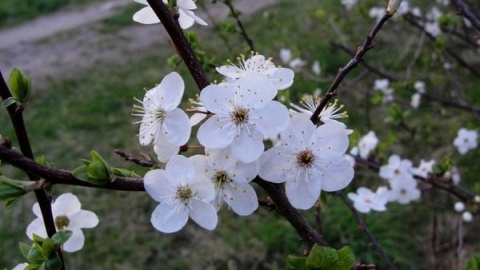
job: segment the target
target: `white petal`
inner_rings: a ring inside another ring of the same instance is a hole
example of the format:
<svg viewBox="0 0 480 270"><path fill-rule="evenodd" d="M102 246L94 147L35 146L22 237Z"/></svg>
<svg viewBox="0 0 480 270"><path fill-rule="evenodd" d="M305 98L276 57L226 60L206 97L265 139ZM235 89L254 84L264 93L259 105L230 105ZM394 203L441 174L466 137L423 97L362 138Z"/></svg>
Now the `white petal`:
<svg viewBox="0 0 480 270"><path fill-rule="evenodd" d="M184 90L184 82L182 78L179 74L175 72L171 72L163 78L159 86L157 86L158 89L156 97L162 107L165 111L170 111L177 107L180 103L183 96Z"/></svg>
<svg viewBox="0 0 480 270"><path fill-rule="evenodd" d="M311 140L311 144L313 149L321 150L328 149L336 152L342 154L344 154L348 148L349 143L348 136L349 132L346 128L341 125L329 123L326 123L317 128L313 134Z"/></svg>
<svg viewBox="0 0 480 270"><path fill-rule="evenodd" d="M164 128L162 131L166 135L168 142L174 145L180 146L186 144L190 137L191 132L191 128L188 116L183 110L177 108L167 113L164 124Z"/></svg>
<svg viewBox="0 0 480 270"><path fill-rule="evenodd" d="M40 217L40 218L42 217L41 210L39 206L39 204L37 201L33 206L32 208L33 212L34 213L36 217Z"/></svg>
<svg viewBox="0 0 480 270"><path fill-rule="evenodd" d="M236 213L239 215L244 216L250 215L252 213L258 208L258 198L253 187L248 184L240 185L236 185L232 182L229 187L225 201L232 209Z"/></svg>
<svg viewBox="0 0 480 270"><path fill-rule="evenodd" d="M38 218L36 218L28 225L26 230L26 234L32 241L33 239L33 234L35 234L43 238L45 238L48 236L47 234L43 220L44 219Z"/></svg>
<svg viewBox="0 0 480 270"><path fill-rule="evenodd" d="M210 85L206 87L201 91L200 95L200 99L205 109L215 114L224 114L228 115L233 109L232 102L234 98L234 91L231 85L225 84L218 85Z"/></svg>
<svg viewBox="0 0 480 270"><path fill-rule="evenodd" d="M218 149L225 148L231 144L234 139L237 129L234 123L229 120L231 119L221 118L214 115L205 121L200 127L197 133L197 138L200 143L207 148Z"/></svg>
<svg viewBox="0 0 480 270"><path fill-rule="evenodd" d="M308 115L304 114L296 114L292 116L288 126L281 134L281 139L282 143L297 152L305 149L310 141L313 133L315 132L315 126L310 120Z"/></svg>
<svg viewBox="0 0 480 270"><path fill-rule="evenodd" d="M85 239L82 230L78 229L79 230L73 230L72 233L71 237L65 242L63 246L63 250L66 252L75 252L83 248Z"/></svg>
<svg viewBox="0 0 480 270"><path fill-rule="evenodd" d="M169 180L173 185L180 184L184 185L189 183L193 180L195 173L195 169L190 160L186 157L181 155L177 155L172 158L167 164L165 169L168 173L170 175Z"/></svg>
<svg viewBox="0 0 480 270"><path fill-rule="evenodd" d="M320 195L321 186L320 181L310 181L308 184L299 177L297 184L293 181L287 181L285 185L285 190L287 197L292 205L296 208L306 210L312 207L318 199Z"/></svg>
<svg viewBox="0 0 480 270"><path fill-rule="evenodd" d="M69 215L77 212L80 211L81 207L81 203L80 202L76 196L70 193L66 193L61 195L55 200L55 201L52 206L52 212L54 216L63 215Z"/></svg>
<svg viewBox="0 0 480 270"><path fill-rule="evenodd" d="M195 168L196 174L201 175L203 174L205 177L210 178L212 177L214 173L214 169L210 166L209 161L209 157L208 157L204 155L194 155L196 156L191 156L189 159L191 160L192 164Z"/></svg>
<svg viewBox="0 0 480 270"><path fill-rule="evenodd" d="M207 114L203 113L194 113L190 118L189 120L190 124L192 127L196 125L202 121L202 120L206 118Z"/></svg>
<svg viewBox="0 0 480 270"><path fill-rule="evenodd" d="M250 72L245 76L230 83L235 91L235 104L243 108L259 108L263 107L276 96L277 92L275 88L273 88L270 82L266 77L259 74L254 73Z"/></svg>
<svg viewBox="0 0 480 270"><path fill-rule="evenodd" d="M260 132L253 130L249 133L246 128L240 129L240 134L235 137L231 146L232 152L233 157L243 162L247 163L252 162L258 159L263 152L264 151L263 136Z"/></svg>
<svg viewBox="0 0 480 270"><path fill-rule="evenodd" d="M157 156L157 159L162 163L167 163L171 158L179 153L180 147L180 146L175 145L168 143L165 138L163 141L157 142L153 149Z"/></svg>
<svg viewBox="0 0 480 270"><path fill-rule="evenodd" d="M193 25L195 21L187 12L188 11L181 8L180 7L178 11L179 15L178 21L179 23L181 28L183 29L187 29Z"/></svg>
<svg viewBox="0 0 480 270"><path fill-rule="evenodd" d="M215 197L215 189L213 184L211 180L202 175L197 174L192 180L190 184L190 187L196 196L201 199L209 202L213 201Z"/></svg>
<svg viewBox="0 0 480 270"><path fill-rule="evenodd" d="M278 90L283 90L289 87L293 84L294 73L293 70L285 68L278 68L270 77L270 81L273 86Z"/></svg>
<svg viewBox="0 0 480 270"><path fill-rule="evenodd" d="M274 136L286 129L289 123L290 117L287 108L282 104L278 102L274 101L270 101L262 108L258 109L251 113L251 122L253 122L257 125L255 126L264 136Z"/></svg>
<svg viewBox="0 0 480 270"><path fill-rule="evenodd" d="M355 201L354 203L354 207L358 212L365 213L369 213L371 209L370 205L369 205L362 201Z"/></svg>
<svg viewBox="0 0 480 270"><path fill-rule="evenodd" d="M97 226L99 222L99 220L97 216L94 212L85 210L80 210L74 214L70 216L69 215L70 222L67 228L69 230L74 230L84 228L93 228Z"/></svg>
<svg viewBox="0 0 480 270"><path fill-rule="evenodd" d="M176 191L172 185L171 185L169 180L169 176L167 172L163 170L158 169L156 170L152 170L146 173L144 177L144 186L146 191L152 198L158 202L162 202L167 198L174 196Z"/></svg>
<svg viewBox="0 0 480 270"><path fill-rule="evenodd" d="M193 0L177 0L177 2L176 3L179 8L186 9L190 10L198 8L197 7Z"/></svg>
<svg viewBox="0 0 480 270"><path fill-rule="evenodd" d="M295 158L295 154L289 149L283 146L277 146L270 149L263 153L259 161L259 176L265 180L270 182L277 183L281 183L294 178L296 173L295 168L296 159Z"/></svg>
<svg viewBox="0 0 480 270"><path fill-rule="evenodd" d="M217 226L218 220L217 212L213 205L209 203L196 199L192 199L190 204L191 208L189 208L189 216L199 225L204 228L208 230L213 230Z"/></svg>
<svg viewBox="0 0 480 270"><path fill-rule="evenodd" d="M146 6L148 7L145 7L140 10L133 15L133 20L139 23L146 24L151 24L160 23L160 21L153 10L150 6Z"/></svg>
<svg viewBox="0 0 480 270"><path fill-rule="evenodd" d="M239 184L242 183L247 183L251 181L257 176L258 172L258 162L245 163L241 162L236 162L236 165L229 170L228 171L230 176L232 180ZM233 160L233 156L231 159Z"/></svg>
<svg viewBox="0 0 480 270"><path fill-rule="evenodd" d="M188 211L187 207L179 205L178 207L162 203L156 207L151 216L151 222L154 228L164 233L171 233L176 232L183 228L186 224L188 220Z"/></svg>
<svg viewBox="0 0 480 270"><path fill-rule="evenodd" d="M225 66L217 67L216 70L217 72L227 77L227 78L236 79L241 77L245 75L245 71L235 66L229 65L223 65Z"/></svg>
<svg viewBox="0 0 480 270"><path fill-rule="evenodd" d="M343 156L337 153L329 151L324 151L326 152L322 152L321 162L315 162L314 166L318 169L317 173L319 178L322 179L322 189L329 192L339 190L345 188L352 180L354 175L354 171L350 164L343 157Z"/></svg>
<svg viewBox="0 0 480 270"><path fill-rule="evenodd" d="M207 22L206 22L201 18L195 15L194 12L193 12L189 10L182 10L185 12L186 16L190 17L191 18L197 23L201 25L207 26L208 25ZM187 28L182 28L185 29Z"/></svg>

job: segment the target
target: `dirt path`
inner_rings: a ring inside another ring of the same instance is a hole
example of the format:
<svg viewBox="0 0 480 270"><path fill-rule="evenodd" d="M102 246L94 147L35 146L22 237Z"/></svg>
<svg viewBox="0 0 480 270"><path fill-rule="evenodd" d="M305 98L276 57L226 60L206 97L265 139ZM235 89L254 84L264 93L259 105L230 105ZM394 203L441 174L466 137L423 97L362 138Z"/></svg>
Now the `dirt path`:
<svg viewBox="0 0 480 270"><path fill-rule="evenodd" d="M146 26L137 24L132 21L132 25L122 29L115 33L103 33L96 30L95 23L116 15L123 6L133 2L133 0L112 0L94 4L71 11L63 11L36 19L14 28L0 31L0 69L5 77L14 66L18 67L31 77L36 86L42 86L51 79L60 76L72 76L79 71L100 63L114 63L123 62L135 52L144 51L160 45L166 45L168 40L164 31L157 25ZM277 0L236 0L235 4L245 17L258 10L279 1ZM211 5L209 12L214 18L225 18L228 14L228 9L222 4ZM197 14L203 18L208 18L200 9ZM194 31L204 31L201 26L194 26Z"/></svg>

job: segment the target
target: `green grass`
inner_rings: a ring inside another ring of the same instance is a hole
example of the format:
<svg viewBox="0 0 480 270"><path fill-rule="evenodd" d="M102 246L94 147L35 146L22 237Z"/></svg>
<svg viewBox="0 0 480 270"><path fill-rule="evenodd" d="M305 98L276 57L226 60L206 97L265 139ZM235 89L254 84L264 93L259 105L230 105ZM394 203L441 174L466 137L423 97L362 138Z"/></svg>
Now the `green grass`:
<svg viewBox="0 0 480 270"><path fill-rule="evenodd" d="M251 217L238 217L224 209L220 212L220 224L214 232L208 232L191 223L181 233L166 235L155 231L148 220L156 204L144 193L115 192L62 186L54 188L54 193L73 192L80 197L84 208L99 214L100 224L93 230L85 230L86 244L81 252L66 255L69 269L149 269L153 268L174 269L282 269L287 254L302 254L303 248L299 239L289 224L275 213L260 209ZM45 155L57 168L72 169L80 165L80 158L89 158L89 151L95 149L114 166L133 168L142 174L146 171L124 161L113 153L113 149L154 154L149 147L141 147L136 137L138 126L130 124L135 119L130 116L134 96L142 98L145 88L150 88L173 68L166 61L172 54L169 45L138 53L126 64L98 64L67 79L56 78L45 89L35 89L24 115L35 155ZM299 55L310 60L319 59L322 65L322 75L319 81L310 81L308 76L297 73L294 85L285 95L296 101L319 86L324 92L338 70L351 58L330 45L330 41L343 42L353 50L362 43L365 35L374 22L357 11L346 17L340 14L338 1L282 1L273 7L257 12L245 25L259 52L274 59L276 64L281 64L278 56L280 48L289 47ZM348 127L354 129L357 138L373 128L382 142L377 153L378 160L386 160L391 153L397 152L418 162L420 158L435 158L451 153L458 165L467 165L474 170L463 172L463 185L471 185L477 180L479 153L463 157L458 156L451 145L457 129L472 120L471 116L425 102L419 110L411 110L408 105L411 90L403 83L395 84L397 101L405 111L409 111L408 124L416 131L414 138L400 126L386 121L388 117L386 106L372 104L371 92L373 81L379 77L359 68L349 74L340 88L339 98L349 111ZM423 200L407 206L389 205L389 211L364 216L370 229L401 269L432 269L427 258L430 236L437 232L441 242L454 241L456 216L450 212L454 202L442 192L426 189ZM328 196L328 203L322 206L321 224L330 245L336 248L351 244L359 262L379 264L379 269L386 268L379 255L371 246L351 214L336 197ZM398 22L389 22L379 36L375 48L366 56L366 61L403 79L405 69L415 50L407 50L403 58L398 58L398 52L404 50L402 41L408 39L412 30ZM17 241L27 242L24 230L33 217L30 211L34 196L29 196L11 210L2 210L0 235L0 267L9 267L23 261L17 248ZM242 53L248 53L249 49L239 36L231 36L226 44L214 34L199 29L200 44L196 49L205 51L207 55L205 64L220 65ZM427 81L427 92L447 96L451 85L446 72L441 70L438 56L435 52L422 54L410 80L421 79ZM131 15L138 7L131 5L116 17L104 21L97 29L102 33L115 33L130 22ZM372 187L383 184L374 172L359 168L354 181L345 191L354 191L359 185ZM459 69L458 74L464 79L459 86L477 102L479 94L473 91L478 83ZM197 90L184 65L176 67L187 83L186 97L193 97ZM3 109L0 113L0 133L4 136L14 138L6 113ZM473 224L467 231L469 248L477 246L480 240L473 233L478 226ZM447 265L454 253L454 248L436 253L443 266ZM430 226L433 215L437 215L440 229L433 233ZM312 210L301 212L314 227L314 214ZM222 78L210 68L208 75L212 80Z"/></svg>

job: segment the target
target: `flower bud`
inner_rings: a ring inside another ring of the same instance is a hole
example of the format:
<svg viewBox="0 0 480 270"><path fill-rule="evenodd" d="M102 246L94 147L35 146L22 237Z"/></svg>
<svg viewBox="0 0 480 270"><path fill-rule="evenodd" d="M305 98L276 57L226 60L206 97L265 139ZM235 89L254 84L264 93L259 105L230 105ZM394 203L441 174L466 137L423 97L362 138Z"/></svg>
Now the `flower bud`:
<svg viewBox="0 0 480 270"><path fill-rule="evenodd" d="M401 3L401 0L390 0L388 4L386 12L387 12L387 14L391 16L392 15L397 11Z"/></svg>

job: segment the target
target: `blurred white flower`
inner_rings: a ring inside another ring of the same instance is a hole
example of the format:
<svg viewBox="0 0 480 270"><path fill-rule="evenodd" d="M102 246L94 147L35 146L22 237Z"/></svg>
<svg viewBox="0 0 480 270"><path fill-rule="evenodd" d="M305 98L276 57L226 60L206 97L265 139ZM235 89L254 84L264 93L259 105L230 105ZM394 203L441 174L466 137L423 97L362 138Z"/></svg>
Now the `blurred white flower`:
<svg viewBox="0 0 480 270"><path fill-rule="evenodd" d="M320 62L317 60L315 60L312 66L312 72L316 75L320 75L321 71L321 69Z"/></svg>
<svg viewBox="0 0 480 270"><path fill-rule="evenodd" d="M465 128L460 128L457 133L457 137L455 138L453 143L454 145L457 149L460 154L464 155L469 151L473 149L477 148L477 142L478 134L476 130L469 130Z"/></svg>
<svg viewBox="0 0 480 270"><path fill-rule="evenodd" d="M290 61L292 57L292 53L290 49L286 48L282 48L280 51L280 58L284 64L288 64Z"/></svg>
<svg viewBox="0 0 480 270"><path fill-rule="evenodd" d="M398 155L393 155L389 158L388 163L380 167L379 174L381 178L388 180L391 185L394 182L412 182L410 181L416 182L411 174L412 170L412 161L405 159L402 160Z"/></svg>
<svg viewBox="0 0 480 270"><path fill-rule="evenodd" d="M417 183L412 177L411 180L405 179L400 180L402 181L389 181L391 189L388 192L388 202L398 202L401 204L407 204L414 200L418 200L420 198L421 194L420 190L417 187Z"/></svg>
<svg viewBox="0 0 480 270"><path fill-rule="evenodd" d="M358 150L361 158L367 159L370 153L375 149L378 144L379 141L374 131L369 131L368 133L361 138L358 144Z"/></svg>
<svg viewBox="0 0 480 270"><path fill-rule="evenodd" d="M421 101L421 97L422 97L420 93L414 93L411 98L411 100L410 104L412 108L417 109L419 106Z"/></svg>
<svg viewBox="0 0 480 270"><path fill-rule="evenodd" d="M97 215L93 212L81 209L81 204L77 197L70 193L66 193L59 196L52 204L52 213L55 223L56 228L58 231L65 230L73 231L71 236L64 244L62 249L66 252L74 252L83 248L85 239L81 229L86 228L93 228L97 226L99 222ZM33 212L37 218L32 221L28 226L26 232L27 236L33 241L33 233L43 238L48 237L44 224L43 217L38 203L35 203L33 207Z"/></svg>
<svg viewBox="0 0 480 270"><path fill-rule="evenodd" d="M414 84L414 86L415 90L419 93L424 94L426 89L426 85L425 82L421 81L416 81Z"/></svg>
<svg viewBox="0 0 480 270"><path fill-rule="evenodd" d="M374 194L370 189L363 187L357 188L357 193L348 193L348 198L354 202L354 208L359 212L364 213L368 213L372 210L379 211L386 211L387 195L387 187L379 187Z"/></svg>
<svg viewBox="0 0 480 270"><path fill-rule="evenodd" d="M182 29L186 29L192 26L195 22L201 25L207 25L207 23L202 19L194 14L193 9L194 11L197 7L193 0L177 0L176 4L178 11L179 16L178 21ZM146 0L133 0L147 6L136 12L133 16L133 20L140 23L145 24L151 24L160 23L160 21L153 10L150 6ZM169 0L163 0L164 3L167 4Z"/></svg>
<svg viewBox="0 0 480 270"><path fill-rule="evenodd" d="M381 18L385 15L386 11L386 9L381 7L372 7L369 11L369 17L371 18L375 18L377 22L381 20Z"/></svg>
<svg viewBox="0 0 480 270"><path fill-rule="evenodd" d="M291 68L297 70L302 67L306 65L307 63L306 61L298 57L293 59L289 62L290 69Z"/></svg>
<svg viewBox="0 0 480 270"><path fill-rule="evenodd" d="M464 203L459 201L460 202L455 203L454 208L456 212L463 212L465 210L465 206Z"/></svg>
<svg viewBox="0 0 480 270"><path fill-rule="evenodd" d="M470 212L466 211L462 214L462 218L464 222L471 222L473 220L473 216Z"/></svg>
<svg viewBox="0 0 480 270"><path fill-rule="evenodd" d="M435 160L425 161L422 158L420 164L418 168L413 168L412 172L414 173L412 174L425 178L427 178L430 173L432 173L433 167L434 163L435 165Z"/></svg>
<svg viewBox="0 0 480 270"><path fill-rule="evenodd" d="M379 91L381 91L383 94L383 103L387 103L392 101L394 100L394 96L393 95L394 89L390 87L390 83L388 79L378 79L374 81L374 90Z"/></svg>
<svg viewBox="0 0 480 270"><path fill-rule="evenodd" d="M341 0L341 3L347 10L351 10L356 4L358 0Z"/></svg>
<svg viewBox="0 0 480 270"><path fill-rule="evenodd" d="M437 22L433 21L434 22L429 22L425 23L424 27L426 32L427 32L433 36L434 37L436 37L442 33L440 26Z"/></svg>

